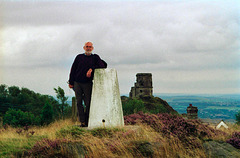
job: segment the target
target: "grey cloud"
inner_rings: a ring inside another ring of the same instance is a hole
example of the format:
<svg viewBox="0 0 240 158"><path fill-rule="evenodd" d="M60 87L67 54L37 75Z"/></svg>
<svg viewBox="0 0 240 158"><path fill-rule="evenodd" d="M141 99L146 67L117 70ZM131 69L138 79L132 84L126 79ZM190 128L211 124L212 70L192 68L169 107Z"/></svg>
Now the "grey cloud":
<svg viewBox="0 0 240 158"><path fill-rule="evenodd" d="M7 2L1 2L1 6L5 13L1 15L4 26L2 30L4 35L2 45L4 48L5 66L12 69L17 68L27 69L48 68L57 68L61 67L66 76L77 53L83 53L83 43L89 40L93 42L95 47L94 52L98 54L109 63L109 67L113 67L118 69L120 73L129 77L140 71L159 73L160 72L166 70L173 72L178 71L191 71L214 70L218 71L223 70L236 70L240 67L239 60L240 25L239 18L239 7L236 6L237 2L233 1L213 3L201 1L167 2L84 2L40 2L35 1ZM124 79L123 87L127 87L125 83Z"/></svg>

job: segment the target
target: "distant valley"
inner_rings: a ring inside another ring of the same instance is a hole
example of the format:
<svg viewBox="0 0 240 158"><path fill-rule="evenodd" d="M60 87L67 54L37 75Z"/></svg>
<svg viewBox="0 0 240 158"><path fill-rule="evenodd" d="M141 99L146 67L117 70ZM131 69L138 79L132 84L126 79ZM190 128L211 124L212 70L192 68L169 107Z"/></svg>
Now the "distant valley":
<svg viewBox="0 0 240 158"><path fill-rule="evenodd" d="M190 95L184 94L186 95L160 94L155 94L155 96L157 96L167 101L169 105L173 107L179 114L186 113L188 112L186 110L190 103L191 104L198 107L198 116L199 118L220 119L227 120L231 122L235 122L235 115L239 110L240 112L240 94L218 95Z"/></svg>

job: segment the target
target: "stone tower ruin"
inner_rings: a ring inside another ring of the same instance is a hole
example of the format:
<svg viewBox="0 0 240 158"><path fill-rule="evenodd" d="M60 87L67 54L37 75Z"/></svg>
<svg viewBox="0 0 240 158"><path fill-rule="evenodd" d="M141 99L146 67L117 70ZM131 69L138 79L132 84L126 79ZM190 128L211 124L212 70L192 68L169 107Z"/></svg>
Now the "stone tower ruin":
<svg viewBox="0 0 240 158"><path fill-rule="evenodd" d="M193 104L189 104L189 107L187 107L187 118L190 119L198 119L198 108L194 106L191 105Z"/></svg>
<svg viewBox="0 0 240 158"><path fill-rule="evenodd" d="M134 87L131 87L131 92L130 90L129 96L130 98L134 98L138 97L142 95L152 96L153 94L152 78L152 74L150 73L138 73L136 74L137 82L136 82Z"/></svg>

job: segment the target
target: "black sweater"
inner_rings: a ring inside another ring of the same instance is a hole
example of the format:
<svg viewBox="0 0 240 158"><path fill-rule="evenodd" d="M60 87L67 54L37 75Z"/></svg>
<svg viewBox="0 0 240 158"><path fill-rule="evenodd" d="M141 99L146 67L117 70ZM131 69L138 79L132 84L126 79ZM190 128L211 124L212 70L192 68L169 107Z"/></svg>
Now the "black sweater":
<svg viewBox="0 0 240 158"><path fill-rule="evenodd" d="M92 82L94 71L94 69L99 68L106 68L107 66L106 62L100 59L100 57L96 54L92 54L88 56L83 53L84 54L81 54L77 55L75 59L71 68L71 71L69 77L69 83L70 85L74 85L74 81L82 83ZM89 78L86 76L87 72L91 67L93 71L92 70L91 77Z"/></svg>

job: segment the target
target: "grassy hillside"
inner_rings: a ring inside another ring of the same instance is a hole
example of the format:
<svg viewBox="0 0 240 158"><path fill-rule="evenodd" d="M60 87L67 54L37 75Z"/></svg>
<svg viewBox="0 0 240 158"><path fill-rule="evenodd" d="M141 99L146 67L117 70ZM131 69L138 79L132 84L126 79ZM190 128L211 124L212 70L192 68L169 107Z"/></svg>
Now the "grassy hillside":
<svg viewBox="0 0 240 158"><path fill-rule="evenodd" d="M155 114L160 113L165 113L178 114L178 112L171 107L167 102L158 97L150 96L139 96L138 98L134 98L134 99L124 96L121 96L122 105L123 107L123 111L124 115L132 114L141 111Z"/></svg>
<svg viewBox="0 0 240 158"><path fill-rule="evenodd" d="M125 116L125 127L121 128L100 128L92 130L83 129L76 126L79 123L75 123L70 120L63 120L55 122L45 127L26 127L22 128L2 127L0 130L0 157L54 157L75 157L79 156L88 157L172 157L207 157L203 147L203 143L210 140L225 141L230 138L234 132L240 132L240 127L232 124L229 130L216 130L209 126L203 125L198 121L186 120L178 116L166 114L145 114L140 112L140 113Z"/></svg>

